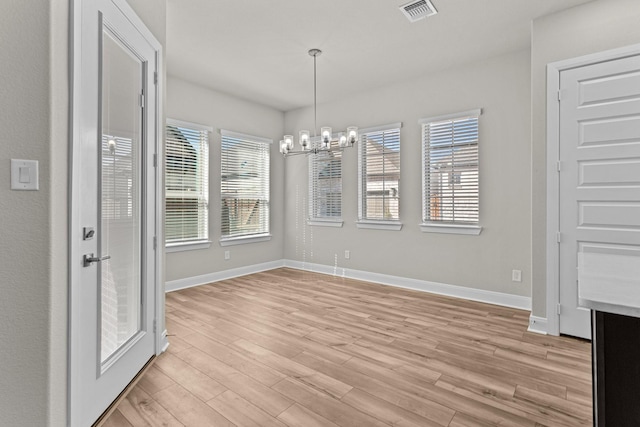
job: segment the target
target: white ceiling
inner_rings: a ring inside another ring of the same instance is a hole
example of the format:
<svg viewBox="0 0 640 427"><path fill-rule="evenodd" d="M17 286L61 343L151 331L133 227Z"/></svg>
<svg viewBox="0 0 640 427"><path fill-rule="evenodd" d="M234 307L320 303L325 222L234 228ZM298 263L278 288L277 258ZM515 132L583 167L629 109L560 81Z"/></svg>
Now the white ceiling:
<svg viewBox="0 0 640 427"><path fill-rule="evenodd" d="M531 22L535 18L593 0L431 0L439 14L411 24L398 8L405 0L168 0L167 11L167 73L216 90L277 108L284 111L313 104L313 60L306 52L311 48L323 49L323 53L318 59L318 103L333 100L350 93L359 92L478 60L529 47Z"/></svg>

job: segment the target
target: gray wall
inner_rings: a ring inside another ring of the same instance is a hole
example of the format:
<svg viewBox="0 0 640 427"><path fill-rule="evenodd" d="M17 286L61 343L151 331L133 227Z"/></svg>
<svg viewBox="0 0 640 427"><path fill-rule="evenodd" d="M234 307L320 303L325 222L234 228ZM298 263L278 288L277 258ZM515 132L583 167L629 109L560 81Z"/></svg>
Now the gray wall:
<svg viewBox="0 0 640 427"><path fill-rule="evenodd" d="M530 296L531 256L530 155L530 51L525 50L382 88L318 107L318 125L330 124L337 132L352 124L367 127L402 121L401 154L400 215L404 225L401 231L357 229L357 151L352 149L345 152L343 160L343 228L333 228L304 226L307 213L306 201L308 186L306 158L287 158L285 192L285 258L333 266L337 255L337 266L372 272L525 296ZM480 121L481 236L424 233L420 232L422 182L420 118L464 111L481 107L483 111ZM288 112L285 116L285 130L295 135L299 129L313 129L313 110L307 108ZM520 269L523 273L523 283L511 283L511 269ZM350 260L344 258L344 250L351 250Z"/></svg>
<svg viewBox="0 0 640 427"><path fill-rule="evenodd" d="M51 6L47 0L19 1L15 0L3 5L3 12L0 16L1 59L0 64L0 100L1 104L0 126L3 130L3 140L0 146L0 169L3 173L0 188L0 210L3 216L0 231L0 283L3 291L0 300L0 383L0 425L43 425L48 411L50 340L49 332L51 287L52 245L51 203L52 197L50 137L51 133L50 53L49 48ZM11 191L9 183L10 158L39 160L40 191Z"/></svg>
<svg viewBox="0 0 640 427"><path fill-rule="evenodd" d="M546 250L545 246L546 222L546 64L628 45L640 43L640 3L636 0L599 0L552 15L535 20L532 26L532 87L532 142L531 149L532 171L532 237L532 259L533 275L532 298L534 316L546 317Z"/></svg>
<svg viewBox="0 0 640 427"><path fill-rule="evenodd" d="M166 117L191 122L213 127L214 131L210 138L210 189L209 231L212 242L211 248L171 253L166 253L166 280L170 281L218 272L244 266L249 266L266 262L281 260L283 256L283 208L284 162L278 151L279 143L283 133L284 114L280 111L227 95L169 76L167 90ZM220 247L220 132L221 128L242 133L273 139L270 171L271 179L271 220L270 225L273 238L267 242L224 247ZM230 251L231 259L224 261L224 250Z"/></svg>

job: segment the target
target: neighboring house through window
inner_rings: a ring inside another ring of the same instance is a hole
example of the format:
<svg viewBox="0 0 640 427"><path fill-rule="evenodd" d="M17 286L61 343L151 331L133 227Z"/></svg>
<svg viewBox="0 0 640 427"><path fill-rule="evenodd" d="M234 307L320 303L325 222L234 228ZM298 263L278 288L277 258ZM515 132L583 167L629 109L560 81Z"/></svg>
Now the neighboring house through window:
<svg viewBox="0 0 640 427"><path fill-rule="evenodd" d="M269 139L222 130L221 159L221 238L220 242L223 246L227 245L267 240L271 238L269 225L270 207L270 177L269 173L270 163L270 145L272 141Z"/></svg>
<svg viewBox="0 0 640 427"><path fill-rule="evenodd" d="M165 186L166 210L165 239L168 251L189 248L209 247L208 218L209 182L209 145L208 138L211 128L200 125L168 119L166 129L165 160Z"/></svg>
<svg viewBox="0 0 640 427"><path fill-rule="evenodd" d="M359 146L358 167L359 174L358 199L358 228L373 228L397 230L401 229L399 206L400 200L400 135L401 123L395 123L361 130Z"/></svg>
<svg viewBox="0 0 640 427"><path fill-rule="evenodd" d="M423 140L423 231L434 232L447 232L465 234L479 234L481 230L479 223L479 129L478 125L481 109L431 118L421 120Z"/></svg>

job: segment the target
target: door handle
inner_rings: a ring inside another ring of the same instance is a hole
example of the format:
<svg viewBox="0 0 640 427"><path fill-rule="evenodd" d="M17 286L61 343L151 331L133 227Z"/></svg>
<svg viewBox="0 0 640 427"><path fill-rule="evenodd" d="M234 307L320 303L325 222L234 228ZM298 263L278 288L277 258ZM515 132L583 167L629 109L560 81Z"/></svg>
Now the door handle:
<svg viewBox="0 0 640 427"><path fill-rule="evenodd" d="M90 266L91 264L95 262L100 262L112 258L108 255L99 258L94 256L93 252L92 254L87 254L83 256L83 266L86 267Z"/></svg>

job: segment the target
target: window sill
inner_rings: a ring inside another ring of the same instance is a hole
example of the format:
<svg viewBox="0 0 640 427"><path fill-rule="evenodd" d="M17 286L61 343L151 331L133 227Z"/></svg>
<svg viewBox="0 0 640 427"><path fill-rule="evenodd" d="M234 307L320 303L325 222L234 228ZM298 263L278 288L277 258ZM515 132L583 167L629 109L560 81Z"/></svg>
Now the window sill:
<svg viewBox="0 0 640 427"><path fill-rule="evenodd" d="M400 221L386 221L382 220L378 221L372 220L361 220L356 223L357 228L364 229L391 230L389 231L400 231L403 225Z"/></svg>
<svg viewBox="0 0 640 427"><path fill-rule="evenodd" d="M327 219L311 219L307 220L307 225L313 226L330 227L340 228L342 227L344 222L343 220Z"/></svg>
<svg viewBox="0 0 640 427"><path fill-rule="evenodd" d="M168 253L187 251L193 250L206 249L210 247L212 241L205 241L187 242L171 243L165 245L165 252Z"/></svg>
<svg viewBox="0 0 640 427"><path fill-rule="evenodd" d="M420 226L422 232L431 233L461 234L462 235L480 235L483 227L476 225L446 224L423 223Z"/></svg>
<svg viewBox="0 0 640 427"><path fill-rule="evenodd" d="M229 246L248 244L262 242L271 240L272 234L259 234L261 235L256 235L235 237L220 239L219 244L224 247Z"/></svg>

